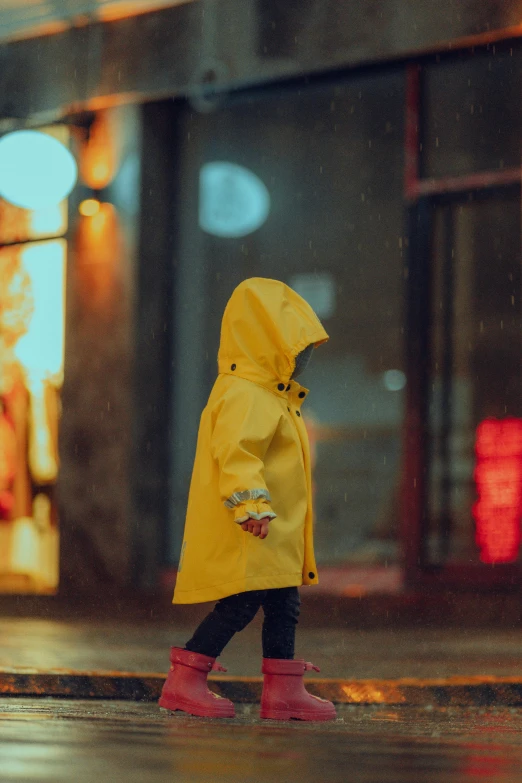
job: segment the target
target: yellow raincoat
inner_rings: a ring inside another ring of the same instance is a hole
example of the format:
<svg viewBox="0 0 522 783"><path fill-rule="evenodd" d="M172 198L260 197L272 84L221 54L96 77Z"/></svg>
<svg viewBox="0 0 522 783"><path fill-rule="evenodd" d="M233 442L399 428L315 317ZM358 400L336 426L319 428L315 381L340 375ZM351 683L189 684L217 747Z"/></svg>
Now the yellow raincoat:
<svg viewBox="0 0 522 783"><path fill-rule="evenodd" d="M286 285L276 280L253 278L241 283L232 294L223 317L218 362L219 374L201 418L179 568L173 603L211 602L241 592L318 583L314 553L310 457L307 433L299 410L309 391L291 379L295 365L295 357L310 344L320 345L329 338L309 304ZM259 519L272 516L268 538L261 540L241 528L241 522L249 518Z"/></svg>

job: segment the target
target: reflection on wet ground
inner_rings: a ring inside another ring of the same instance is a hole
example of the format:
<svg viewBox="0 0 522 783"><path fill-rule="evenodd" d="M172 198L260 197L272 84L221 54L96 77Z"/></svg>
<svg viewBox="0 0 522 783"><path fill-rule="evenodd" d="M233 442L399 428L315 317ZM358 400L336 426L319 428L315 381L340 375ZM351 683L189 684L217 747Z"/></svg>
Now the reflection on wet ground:
<svg viewBox="0 0 522 783"><path fill-rule="evenodd" d="M340 707L338 722L327 724L259 722L256 707L244 706L236 719L218 722L179 715L165 716L152 704L37 699L3 699L0 703L0 779L9 783L16 781L98 783L105 781L192 783L309 783L353 782L358 783L464 783L485 779L501 783L518 783L522 778L522 711L515 709L442 708L400 708Z"/></svg>

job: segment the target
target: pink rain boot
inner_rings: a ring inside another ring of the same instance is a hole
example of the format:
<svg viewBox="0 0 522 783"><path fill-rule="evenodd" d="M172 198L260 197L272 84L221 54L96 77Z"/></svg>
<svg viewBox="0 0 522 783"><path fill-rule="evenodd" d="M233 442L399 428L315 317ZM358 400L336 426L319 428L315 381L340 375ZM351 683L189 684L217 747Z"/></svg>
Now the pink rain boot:
<svg viewBox="0 0 522 783"><path fill-rule="evenodd" d="M265 719L282 720L295 719L309 721L324 721L335 720L337 716L334 705L330 702L308 693L304 687L303 678L304 672L314 670L319 672L319 668L302 660L269 659L264 658L263 662L262 671L264 678L260 717Z"/></svg>
<svg viewBox="0 0 522 783"><path fill-rule="evenodd" d="M172 647L170 655L171 667L167 678L164 684L158 706L171 711L180 710L196 716L214 718L235 718L235 710L232 702L210 691L207 686L207 677L210 671L227 671L224 667L216 663L216 659L180 648Z"/></svg>

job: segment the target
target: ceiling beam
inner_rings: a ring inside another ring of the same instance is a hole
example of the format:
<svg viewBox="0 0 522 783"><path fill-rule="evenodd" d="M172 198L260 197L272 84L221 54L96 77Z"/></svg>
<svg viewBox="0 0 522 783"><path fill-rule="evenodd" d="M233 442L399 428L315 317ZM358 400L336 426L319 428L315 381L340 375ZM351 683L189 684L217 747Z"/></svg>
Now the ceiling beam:
<svg viewBox="0 0 522 783"><path fill-rule="evenodd" d="M440 52L522 35L519 0L419 0L338 0L326 3L320 0L198 0L137 16L70 27L53 35L7 43L3 46L0 93L0 132L14 126L52 121L68 114L122 102L143 102L165 97L192 96L194 101L205 101L205 85L219 91L337 69L409 58L432 52Z"/></svg>

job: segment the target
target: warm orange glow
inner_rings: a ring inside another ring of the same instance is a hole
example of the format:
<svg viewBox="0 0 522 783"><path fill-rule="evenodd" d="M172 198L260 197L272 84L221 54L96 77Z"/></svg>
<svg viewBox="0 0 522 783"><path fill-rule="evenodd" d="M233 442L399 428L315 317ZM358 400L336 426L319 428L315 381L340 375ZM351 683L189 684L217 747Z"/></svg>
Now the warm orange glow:
<svg viewBox="0 0 522 783"><path fill-rule="evenodd" d="M34 499L31 517L24 517L14 520L12 526L1 525L0 530L0 586L3 592L30 592L51 593L55 591L58 582L59 564L58 566L59 548L58 531L51 519L51 502L45 494L38 494Z"/></svg>
<svg viewBox="0 0 522 783"><path fill-rule="evenodd" d="M93 190L102 190L111 182L115 175L119 164L119 147L121 134L116 126L116 120L110 111L99 111L90 129L89 138L80 146L79 167L81 177L86 185Z"/></svg>
<svg viewBox="0 0 522 783"><path fill-rule="evenodd" d="M82 216L87 217L91 217L97 214L100 210L100 202L95 199L86 199L81 202L79 206L79 212Z"/></svg>
<svg viewBox="0 0 522 783"><path fill-rule="evenodd" d="M342 595L349 597L356 598L360 598L365 595L367 591L363 585L356 584L352 584L345 587L342 591Z"/></svg>
<svg viewBox="0 0 522 783"><path fill-rule="evenodd" d="M397 683L392 682L366 680L346 683L341 686L345 699L346 703L364 703L368 704L397 703L405 702L406 698Z"/></svg>
<svg viewBox="0 0 522 783"><path fill-rule="evenodd" d="M80 221L78 235L78 249L80 253L79 263L106 263L111 260L114 248L114 232L117 226L117 214L112 204L96 202L98 206L97 210L92 213L92 217Z"/></svg>
<svg viewBox="0 0 522 783"><path fill-rule="evenodd" d="M140 15L164 8L194 2L193 0L121 0L119 2L110 3L101 7L98 12L99 18L105 21L113 21Z"/></svg>
<svg viewBox="0 0 522 783"><path fill-rule="evenodd" d="M99 161L93 166L92 171L92 176L95 181L100 182L110 182L111 176L111 168L108 161Z"/></svg>
<svg viewBox="0 0 522 783"><path fill-rule="evenodd" d="M58 583L58 532L51 488L56 482L58 471L58 441L59 391L63 377L65 275L66 241L60 239L33 243L0 249L0 394L3 412L0 421L0 592L54 592Z"/></svg>
<svg viewBox="0 0 522 783"><path fill-rule="evenodd" d="M0 250L0 592L29 593L52 593L56 591L59 577L58 553L59 537L54 490L58 472L58 448L59 392L63 379L65 278L67 242L62 239L35 242L31 240L62 235L67 229L67 200L58 205L38 210L25 210L0 201L0 243L10 244ZM42 130L67 145L69 138L68 128L56 125Z"/></svg>
<svg viewBox="0 0 522 783"><path fill-rule="evenodd" d="M91 307L104 309L109 307L110 303L117 294L120 282L119 271L119 265L121 256L122 238L117 212L111 203L101 203L98 212L91 217L82 217L78 223L76 242L78 279L81 291L81 295Z"/></svg>
<svg viewBox="0 0 522 783"><path fill-rule="evenodd" d="M0 244L11 244L36 239L42 239L48 237L59 236L65 233L67 229L67 205L66 201L54 206L37 210L27 210L0 199Z"/></svg>
<svg viewBox="0 0 522 783"><path fill-rule="evenodd" d="M482 422L477 429L476 444L475 448L477 460L474 476L478 496L478 500L472 509L476 523L476 540L480 550L481 560L486 563L503 563L517 561L521 538L522 498L522 419L508 418L501 420L491 418Z"/></svg>

